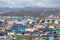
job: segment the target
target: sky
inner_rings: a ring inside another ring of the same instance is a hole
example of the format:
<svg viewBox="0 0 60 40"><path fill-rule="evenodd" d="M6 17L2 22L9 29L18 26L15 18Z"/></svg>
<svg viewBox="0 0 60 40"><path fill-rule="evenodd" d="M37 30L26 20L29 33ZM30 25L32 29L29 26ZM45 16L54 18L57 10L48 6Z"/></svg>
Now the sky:
<svg viewBox="0 0 60 40"><path fill-rule="evenodd" d="M60 0L0 0L0 7L60 7Z"/></svg>

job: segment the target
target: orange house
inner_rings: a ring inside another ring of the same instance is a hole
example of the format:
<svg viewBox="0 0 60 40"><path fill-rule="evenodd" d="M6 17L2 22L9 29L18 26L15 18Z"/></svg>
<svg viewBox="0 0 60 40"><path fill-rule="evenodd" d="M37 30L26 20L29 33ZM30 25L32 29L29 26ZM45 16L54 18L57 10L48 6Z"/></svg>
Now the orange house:
<svg viewBox="0 0 60 40"><path fill-rule="evenodd" d="M14 20L5 20L6 23L7 21L7 23L12 25L13 23L14 25Z"/></svg>

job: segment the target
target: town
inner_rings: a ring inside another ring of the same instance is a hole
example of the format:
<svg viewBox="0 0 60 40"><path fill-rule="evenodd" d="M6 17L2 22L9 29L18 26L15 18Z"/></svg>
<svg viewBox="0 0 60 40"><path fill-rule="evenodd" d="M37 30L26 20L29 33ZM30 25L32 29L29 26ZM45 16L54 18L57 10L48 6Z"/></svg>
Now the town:
<svg viewBox="0 0 60 40"><path fill-rule="evenodd" d="M12 17L8 17L4 18L0 17L0 40L60 40L59 38L60 36L60 18L58 17L48 16L50 17L19 17L21 18L17 17L16 18L14 17L10 18ZM58 37L58 38L57 39L57 37Z"/></svg>

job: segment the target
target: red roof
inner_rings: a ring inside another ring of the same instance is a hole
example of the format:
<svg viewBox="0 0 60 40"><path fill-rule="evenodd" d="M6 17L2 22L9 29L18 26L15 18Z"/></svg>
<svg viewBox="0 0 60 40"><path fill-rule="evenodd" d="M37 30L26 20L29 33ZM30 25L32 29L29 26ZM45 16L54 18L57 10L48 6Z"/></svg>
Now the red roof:
<svg viewBox="0 0 60 40"><path fill-rule="evenodd" d="M26 32L23 34L31 34L31 32Z"/></svg>
<svg viewBox="0 0 60 40"><path fill-rule="evenodd" d="M48 35L56 36L56 34L54 33L48 33Z"/></svg>
<svg viewBox="0 0 60 40"><path fill-rule="evenodd" d="M50 35L57 36L55 35L57 34L53 33Z"/></svg>
<svg viewBox="0 0 60 40"><path fill-rule="evenodd" d="M39 29L38 32L43 32L44 30L43 29Z"/></svg>

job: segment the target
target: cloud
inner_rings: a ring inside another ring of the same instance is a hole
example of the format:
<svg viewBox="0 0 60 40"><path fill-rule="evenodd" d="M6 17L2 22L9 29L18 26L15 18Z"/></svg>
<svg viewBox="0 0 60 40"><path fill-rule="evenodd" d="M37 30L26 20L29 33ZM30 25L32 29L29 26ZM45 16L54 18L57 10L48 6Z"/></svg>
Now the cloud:
<svg viewBox="0 0 60 40"><path fill-rule="evenodd" d="M0 7L36 7L34 6L39 7L60 7L59 3L60 5L60 0L0 0Z"/></svg>

